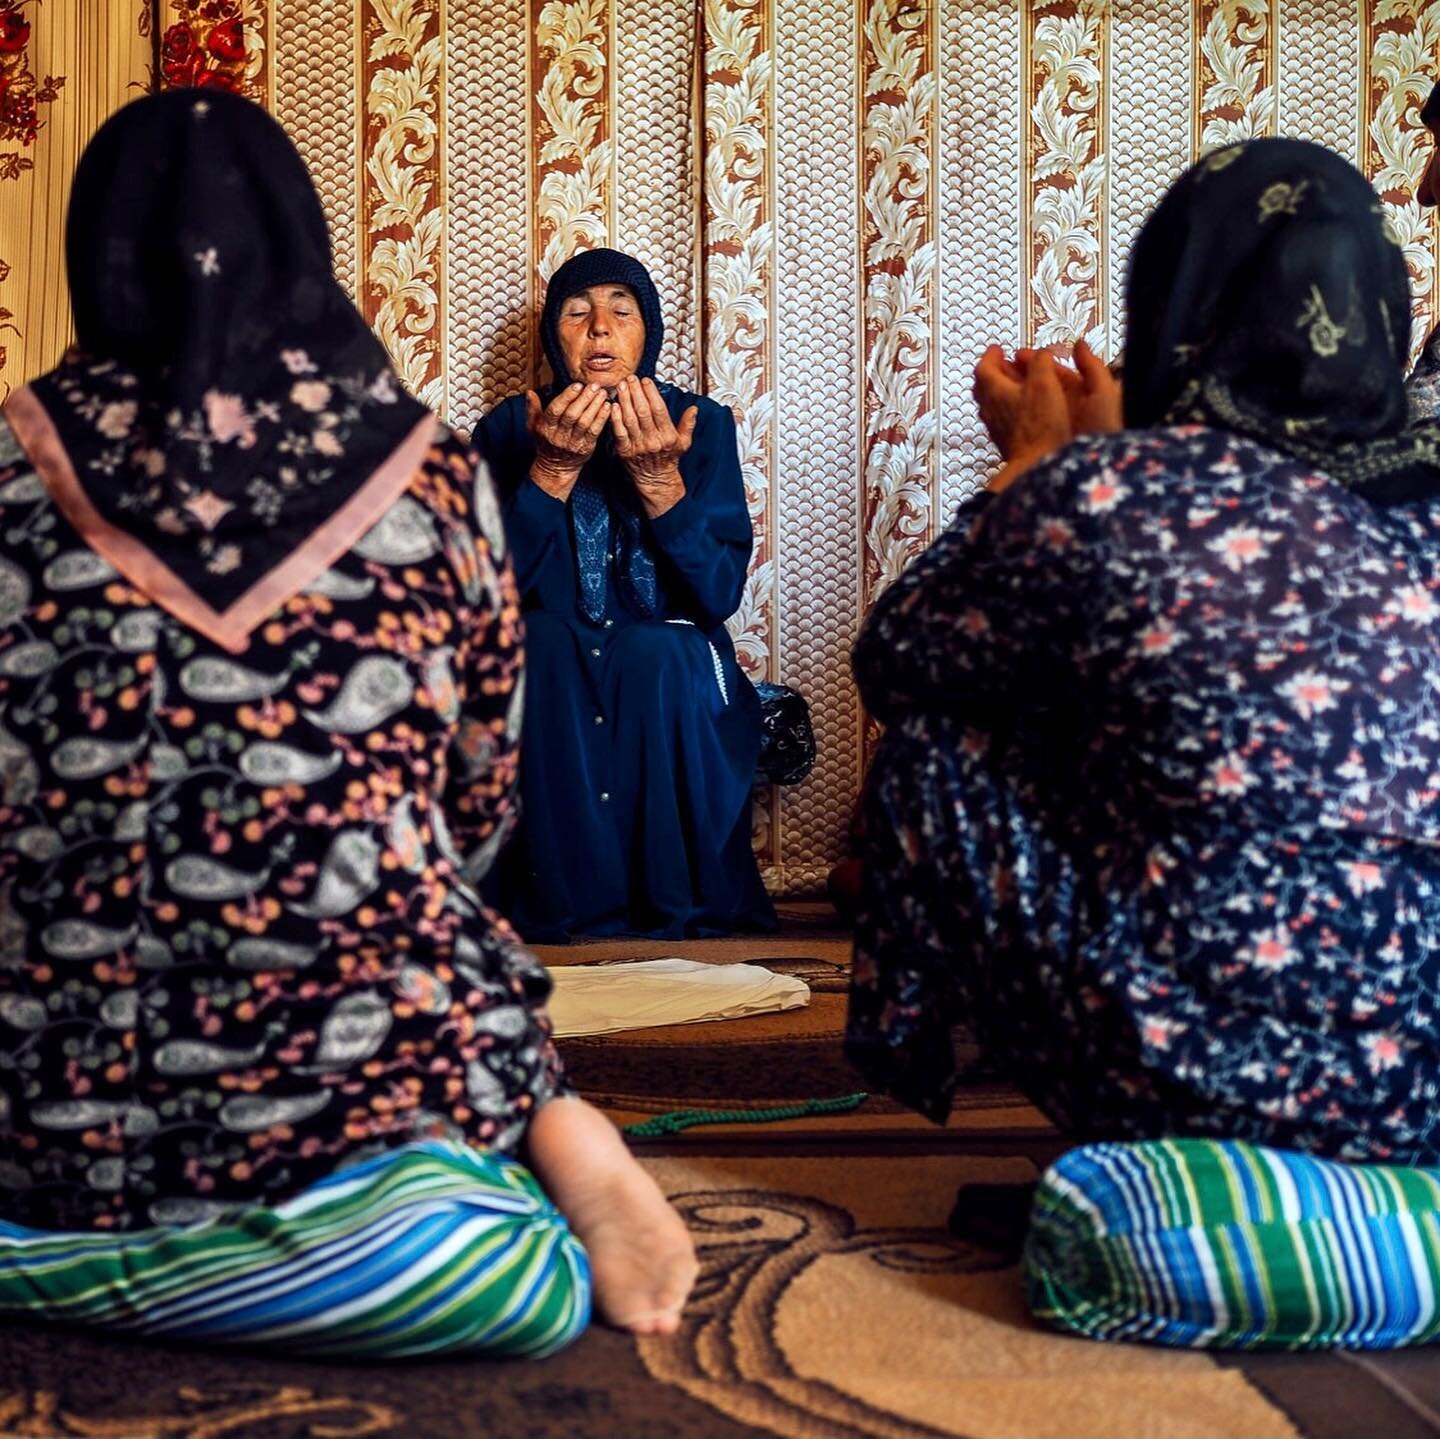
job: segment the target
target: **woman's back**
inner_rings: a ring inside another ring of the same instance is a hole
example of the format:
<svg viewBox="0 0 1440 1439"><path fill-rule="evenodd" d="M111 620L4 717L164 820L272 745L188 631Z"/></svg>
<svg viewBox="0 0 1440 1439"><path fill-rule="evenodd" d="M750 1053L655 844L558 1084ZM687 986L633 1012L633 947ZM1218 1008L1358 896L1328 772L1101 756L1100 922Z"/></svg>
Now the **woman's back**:
<svg viewBox="0 0 1440 1439"><path fill-rule="evenodd" d="M1118 828L1154 838L1231 826L1353 844L1357 850L1393 842L1434 843L1440 836L1440 533L1425 504L1378 508L1310 467L1223 431L1193 426L1121 434L1076 444L999 499L986 516L978 585L998 591L1013 614L991 630L1032 655L1063 646L1043 672L1053 694L1057 663L1073 667L1065 711L1019 705L1015 724L1023 732L1037 714L1058 745L1071 746L1077 794L1098 796Z"/></svg>
<svg viewBox="0 0 1440 1439"><path fill-rule="evenodd" d="M134 589L72 529L7 427L0 425L0 899L6 927L0 938L0 1176L6 1216L46 1227L128 1226L204 1213L206 1203L294 1194L359 1147L449 1131L504 1149L517 1097L545 1089L554 1053L524 1006L544 986L540 971L462 879L462 852L483 869L508 829L519 714L519 617L497 534L476 523L495 514L488 478L460 444L441 430L409 488L355 546L254 632L242 656L229 655Z"/></svg>
<svg viewBox="0 0 1440 1439"><path fill-rule="evenodd" d="M1349 1154L1434 1156L1433 1018L1440 1006L1440 651L1440 546L1428 501L1378 507L1303 463L1214 428L1184 425L1080 439L945 534L884 596L855 653L861 691L889 728L870 794L869 823L895 850L873 881L871 919L862 915L849 1050L880 1084L939 1117L955 1081L947 1026L963 1018L1052 1114L1083 1134L1186 1132L1262 1138ZM916 934L908 916L935 914L947 928ZM870 957L884 944L896 950L884 969Z"/></svg>

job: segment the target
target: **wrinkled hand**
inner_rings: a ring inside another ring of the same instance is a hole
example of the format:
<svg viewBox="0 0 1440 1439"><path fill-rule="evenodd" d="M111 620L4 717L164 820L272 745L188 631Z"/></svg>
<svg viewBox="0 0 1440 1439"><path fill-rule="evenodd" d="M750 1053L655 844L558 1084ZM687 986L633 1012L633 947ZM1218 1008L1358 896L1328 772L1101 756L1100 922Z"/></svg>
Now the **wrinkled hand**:
<svg viewBox="0 0 1440 1439"><path fill-rule="evenodd" d="M610 421L615 432L617 456L622 460L650 517L656 518L674 506L686 493L678 462L690 448L698 419L698 408L692 405L683 413L677 429L653 380L630 376L617 385L615 402L610 408Z"/></svg>
<svg viewBox="0 0 1440 1439"><path fill-rule="evenodd" d="M529 391L526 396L527 423L535 443L535 454L531 467L531 479L551 496L562 501L567 500L584 465L591 457L608 418L609 405L605 390L597 385L585 386L576 383L563 390L543 409L537 392Z"/></svg>
<svg viewBox="0 0 1440 1439"><path fill-rule="evenodd" d="M1114 373L1084 341L1080 339L1073 347L1072 366L1057 363L1056 372L1064 392L1073 435L1112 433L1123 429L1123 396L1121 383ZM1016 353L1014 367L1022 380L1037 350L1021 350Z"/></svg>
<svg viewBox="0 0 1440 1439"><path fill-rule="evenodd" d="M1007 358L997 344L987 348L975 370L974 390L981 417L1009 468L1034 464L1070 442L1074 434L1059 369L1053 357L1046 351L1029 352L1022 366Z"/></svg>
<svg viewBox="0 0 1440 1439"><path fill-rule="evenodd" d="M1113 433L1124 429L1123 385L1113 370L1082 339L1074 348L1074 361L1083 384L1082 394L1071 410L1076 434Z"/></svg>

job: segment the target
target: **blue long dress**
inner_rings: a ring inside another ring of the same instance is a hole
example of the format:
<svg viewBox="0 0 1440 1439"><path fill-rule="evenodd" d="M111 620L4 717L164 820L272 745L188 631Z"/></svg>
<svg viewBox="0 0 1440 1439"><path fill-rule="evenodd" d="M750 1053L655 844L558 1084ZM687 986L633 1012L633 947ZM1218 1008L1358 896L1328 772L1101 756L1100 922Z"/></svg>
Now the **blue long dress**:
<svg viewBox="0 0 1440 1439"><path fill-rule="evenodd" d="M573 500L558 502L528 479L534 451L522 395L512 396L482 420L475 437L500 488L512 558L525 609L528 675L522 761L520 831L497 872L495 899L528 938L633 932L676 938L775 925L750 844L750 796L761 741L759 698L739 668L725 622L740 605L753 539L729 409L665 383L658 388L675 422L693 404L700 411L691 448L679 463L687 495L653 522L641 513L634 487L606 437L581 476L606 498L609 545L587 565L596 586L603 566L603 619L592 619L584 602ZM642 599L629 581L625 543L638 544L654 575L653 592Z"/></svg>

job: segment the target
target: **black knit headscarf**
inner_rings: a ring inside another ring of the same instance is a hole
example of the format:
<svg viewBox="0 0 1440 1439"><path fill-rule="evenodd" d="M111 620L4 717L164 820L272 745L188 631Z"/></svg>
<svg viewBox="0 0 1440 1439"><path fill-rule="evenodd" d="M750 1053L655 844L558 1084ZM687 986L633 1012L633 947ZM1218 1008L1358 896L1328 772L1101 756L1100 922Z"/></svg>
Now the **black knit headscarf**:
<svg viewBox="0 0 1440 1439"><path fill-rule="evenodd" d="M1378 196L1359 171L1329 150L1296 140L1262 139L1217 150L1193 167L1170 190L1142 230L1132 257L1127 294L1128 329L1124 371L1125 419L1130 428L1190 421L1245 435L1305 462L1377 503L1399 503L1440 494L1440 420L1409 426L1404 382L1411 328L1410 284L1402 252L1388 232Z"/></svg>
<svg viewBox="0 0 1440 1439"><path fill-rule="evenodd" d="M572 382L559 339L558 329L562 306L574 295L596 286L624 284L636 295L645 331L645 347L636 374L654 379L656 364L664 336L664 325L658 293L646 267L633 257L612 249L598 248L579 252L557 269L548 286L541 322L541 337L557 390Z"/></svg>

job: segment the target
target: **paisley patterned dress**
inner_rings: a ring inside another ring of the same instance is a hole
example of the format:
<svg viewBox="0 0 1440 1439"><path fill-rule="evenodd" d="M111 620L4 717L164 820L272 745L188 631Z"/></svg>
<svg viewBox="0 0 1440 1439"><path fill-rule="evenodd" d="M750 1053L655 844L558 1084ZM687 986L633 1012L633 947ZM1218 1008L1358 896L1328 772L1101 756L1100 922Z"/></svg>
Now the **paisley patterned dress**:
<svg viewBox="0 0 1440 1439"><path fill-rule="evenodd" d="M354 548L256 629L243 656L231 656L148 600L76 535L6 425L0 422L0 1205L7 1219L44 1228L125 1228L200 1218L231 1202L284 1200L359 1152L441 1135L503 1152L515 1149L531 1112L564 1084L542 1006L549 985L540 966L474 889L511 825L520 713L521 622L491 483L472 453L442 429L407 489Z"/></svg>
<svg viewBox="0 0 1440 1439"><path fill-rule="evenodd" d="M848 1052L869 1078L940 1120L957 1080L949 1027L964 1022L1020 1087L1067 1130L1082 1137L1229 1136L1355 1158L1440 1162L1440 501L1376 507L1308 467L1217 429L1186 425L1078 442L995 498L972 499L940 540L882 597L859 642L854 665L868 707L886 724L867 798L866 894L858 930Z"/></svg>

